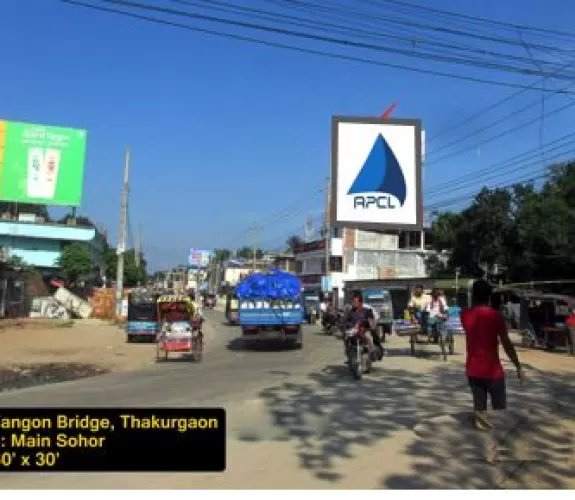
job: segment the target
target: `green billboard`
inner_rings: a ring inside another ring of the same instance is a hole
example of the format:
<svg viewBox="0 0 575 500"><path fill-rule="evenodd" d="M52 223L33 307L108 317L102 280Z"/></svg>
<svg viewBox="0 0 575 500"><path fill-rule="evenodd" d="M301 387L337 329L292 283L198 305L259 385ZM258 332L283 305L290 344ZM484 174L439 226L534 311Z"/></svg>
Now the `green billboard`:
<svg viewBox="0 0 575 500"><path fill-rule="evenodd" d="M86 142L86 130L47 126L5 121L0 121L0 200L24 203L32 203L52 205L79 206L81 202Z"/></svg>

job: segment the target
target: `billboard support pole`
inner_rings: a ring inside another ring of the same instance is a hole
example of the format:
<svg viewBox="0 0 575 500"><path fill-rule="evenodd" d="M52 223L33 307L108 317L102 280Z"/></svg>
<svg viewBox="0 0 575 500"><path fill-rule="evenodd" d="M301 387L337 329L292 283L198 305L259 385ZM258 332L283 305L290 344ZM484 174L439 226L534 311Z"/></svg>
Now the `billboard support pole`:
<svg viewBox="0 0 575 500"><path fill-rule="evenodd" d="M117 315L120 316L122 311L124 272L124 261L126 242L126 231L128 211L129 176L130 160L130 150L127 148L125 156L124 174L120 216L120 224L118 237L117 258L116 294L117 308Z"/></svg>

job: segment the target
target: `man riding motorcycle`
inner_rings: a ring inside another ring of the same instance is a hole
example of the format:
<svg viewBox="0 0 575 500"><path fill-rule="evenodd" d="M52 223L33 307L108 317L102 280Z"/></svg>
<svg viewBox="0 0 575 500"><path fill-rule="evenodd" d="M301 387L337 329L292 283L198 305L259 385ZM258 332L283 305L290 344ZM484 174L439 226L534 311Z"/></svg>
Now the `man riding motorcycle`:
<svg viewBox="0 0 575 500"><path fill-rule="evenodd" d="M320 306L321 310L321 315L322 315L321 319L324 330L335 327L337 322L337 317L331 302L329 299L325 299Z"/></svg>
<svg viewBox="0 0 575 500"><path fill-rule="evenodd" d="M366 336L378 349L379 354L377 358L382 359L384 350L381 340L377 331L377 326L375 316L372 308L364 306L362 294L358 292L353 295L352 307L346 312L343 322L346 330L353 328L361 324L366 328ZM346 340L344 335L344 351L347 364L347 350L345 344Z"/></svg>

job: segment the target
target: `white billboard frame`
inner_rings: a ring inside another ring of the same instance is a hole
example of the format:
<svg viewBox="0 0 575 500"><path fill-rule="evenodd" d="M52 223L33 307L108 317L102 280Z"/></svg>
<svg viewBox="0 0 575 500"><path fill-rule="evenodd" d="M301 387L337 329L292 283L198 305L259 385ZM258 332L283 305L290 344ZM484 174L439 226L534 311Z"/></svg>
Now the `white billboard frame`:
<svg viewBox="0 0 575 500"><path fill-rule="evenodd" d="M422 120L333 116L332 122L331 202L330 207L332 226L368 230L401 230L418 231L423 229L422 148ZM371 191L362 190L367 184L375 182L378 186ZM378 162L385 161L380 170Z"/></svg>

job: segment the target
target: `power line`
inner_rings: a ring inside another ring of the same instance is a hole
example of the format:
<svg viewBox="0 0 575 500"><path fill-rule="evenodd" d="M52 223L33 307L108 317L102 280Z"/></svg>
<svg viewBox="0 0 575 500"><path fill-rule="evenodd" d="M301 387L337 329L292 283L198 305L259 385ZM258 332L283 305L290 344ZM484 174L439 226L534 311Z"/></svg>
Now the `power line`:
<svg viewBox="0 0 575 500"><path fill-rule="evenodd" d="M538 151L539 147L536 147L508 158L502 162L498 162L489 166L453 179L440 183L429 188L426 192L435 192L444 189L449 189L462 183L468 182L477 183L478 176L492 172L496 170L500 171L512 166L516 165L534 154ZM561 143L568 139L575 139L575 132L567 134L542 146L545 147L554 146L554 147L546 151L551 152L560 147L564 147Z"/></svg>
<svg viewBox="0 0 575 500"><path fill-rule="evenodd" d="M319 11L328 14L333 11L344 13L348 16L359 18L370 18L384 24L388 23L396 27L400 25L443 34L471 39L487 42L497 43L509 46L517 47L521 45L517 40L503 37L498 37L489 32L485 34L470 32L469 28L463 29L452 29L446 26L444 21L443 26L435 26L430 24L413 21L414 17L412 14L409 19L379 15L375 12L359 12L355 9L347 8L333 2L322 2L315 0L313 3L301 0L279 0L281 3L289 5L299 9ZM547 45L539 44L530 44L530 46L538 50L548 50L560 52L571 52ZM386 8L386 14L390 9Z"/></svg>
<svg viewBox="0 0 575 500"><path fill-rule="evenodd" d="M535 123L541 119L541 117L537 117L519 125L509 128L486 139L480 141L470 146L463 147L452 153L444 155L437 159L430 161L426 161L426 167L437 164L446 160L454 157L488 143L502 138L510 134ZM559 113L574 106L575 106L575 102L569 102L569 103L544 114L545 118Z"/></svg>
<svg viewBox="0 0 575 500"><path fill-rule="evenodd" d="M519 167L507 172L495 172L491 175L481 179L481 183L491 180L507 176L514 172L523 171L524 173L527 168L531 167L540 165L539 157L530 162L521 164ZM568 155L573 156L575 153L575 141L571 145L571 149L559 152L549 158L550 161L557 160ZM468 188L472 184L477 185L477 181L461 184L458 186L449 186L449 194ZM539 166L538 171L544 170L548 171L550 167L544 167L543 169ZM432 195L431 199L433 199Z"/></svg>
<svg viewBox="0 0 575 500"><path fill-rule="evenodd" d="M509 82L456 74L398 64L326 51L301 47L230 33L207 29L158 18L133 13L74 0L60 0L61 2L85 8L132 18L163 25L175 27L195 32L241 41L287 50L319 56L374 66L390 68L422 74L445 78L504 87L532 90L544 90L536 87Z"/></svg>
<svg viewBox="0 0 575 500"><path fill-rule="evenodd" d="M450 56L444 56L385 46L322 35L250 22L236 20L219 16L206 15L201 13L151 5L140 2L124 0L99 0L104 3L153 12L178 16L230 26L291 37L305 40L337 45L359 49L402 55L408 57L445 62L460 65L474 66L486 69L511 72L532 76L551 75L551 74L527 67L512 66L503 64L477 61ZM572 80L575 75L564 75L554 74L552 78Z"/></svg>
<svg viewBox="0 0 575 500"><path fill-rule="evenodd" d="M259 19L294 26L308 28L330 33L351 34L364 39L378 40L387 39L397 42L401 41L403 47L407 43L409 47L424 45L436 46L451 51L477 54L510 60L514 62L521 61L532 63L532 59L515 54L510 54L486 50L482 48L465 46L461 44L448 43L432 38L424 38L418 37L416 42L413 36L396 34L388 31L359 29L349 26L328 22L324 18L320 23L315 19L274 12L269 10L245 6L239 6L229 2L218 0L168 0L173 3L248 17L252 19ZM541 60L539 65L554 65L556 64ZM349 18L345 21L349 23ZM542 73L545 70L541 68Z"/></svg>
<svg viewBox="0 0 575 500"><path fill-rule="evenodd" d="M462 13L431 7L398 0L379 0L379 2L369 2L372 3L380 3L395 4L407 7L410 9L435 13L448 17L459 18L477 23L496 25L514 30L526 30L540 33L543 35L555 35L561 37L573 39L575 38L574 34L553 29L543 28L512 23L494 19L490 19L478 16L473 16Z"/></svg>

